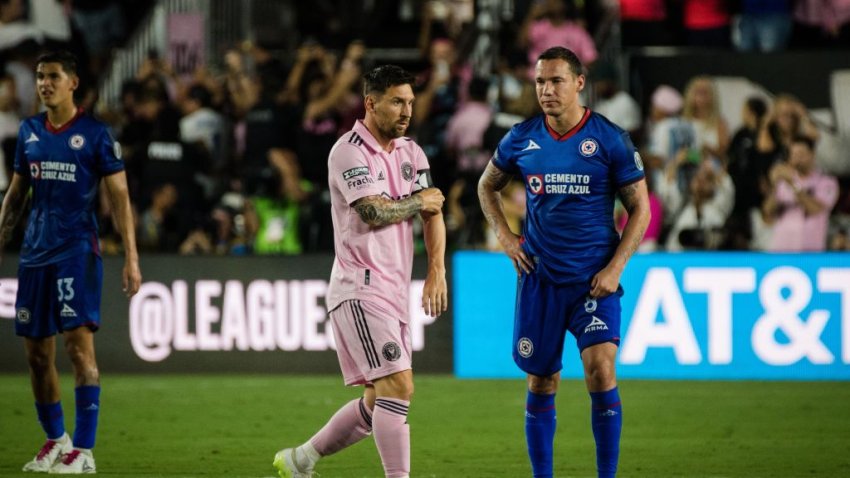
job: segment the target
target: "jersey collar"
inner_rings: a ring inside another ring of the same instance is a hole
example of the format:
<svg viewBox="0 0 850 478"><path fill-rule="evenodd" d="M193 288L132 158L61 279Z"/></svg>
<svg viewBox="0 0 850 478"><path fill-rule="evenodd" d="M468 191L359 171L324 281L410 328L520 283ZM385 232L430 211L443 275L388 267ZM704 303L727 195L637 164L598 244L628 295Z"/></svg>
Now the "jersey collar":
<svg viewBox="0 0 850 478"><path fill-rule="evenodd" d="M355 123L353 130L355 132L360 136L367 147L374 152L386 152L366 126L362 119L358 119ZM405 138L403 137L399 138L392 139L393 147L393 151L403 145L404 143L399 141Z"/></svg>
<svg viewBox="0 0 850 478"><path fill-rule="evenodd" d="M46 130L53 134L59 134L67 130L83 113L83 108L78 107L76 112L74 116L67 122L59 128L55 128L50 122L46 113L44 121Z"/></svg>
<svg viewBox="0 0 850 478"><path fill-rule="evenodd" d="M544 123L547 130L554 140L559 141L565 141L574 135L582 128L589 118L591 113L589 108L585 107L584 114L577 124L561 136L558 132L551 128L548 122L548 116L544 116Z"/></svg>

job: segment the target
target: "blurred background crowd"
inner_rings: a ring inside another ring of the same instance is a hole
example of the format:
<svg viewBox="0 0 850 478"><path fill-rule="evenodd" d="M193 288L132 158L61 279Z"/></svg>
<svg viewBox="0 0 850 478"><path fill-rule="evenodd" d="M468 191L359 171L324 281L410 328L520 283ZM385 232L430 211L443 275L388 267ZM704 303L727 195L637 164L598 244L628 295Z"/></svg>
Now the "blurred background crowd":
<svg viewBox="0 0 850 478"><path fill-rule="evenodd" d="M641 250L674 251L699 249L787 251L850 250L850 149L840 116L850 110L850 86L836 86L844 99L816 113L795 93L757 88L707 74L695 74L683 82L643 82L632 67L634 55L667 56L697 52L707 64L761 55L781 61L788 52L817 52L850 69L850 0L490 0L230 1L194 1L127 2L115 0L0 0L0 140L3 146L0 191L5 191L13 164L18 121L40 111L35 91L34 61L43 49L66 47L81 58L78 104L107 122L122 145L136 215L138 244L143 252L234 255L328 252L333 248L327 176L327 154L337 138L363 116L361 74L379 63L398 63L417 75L416 100L410 133L430 159L434 180L446 196L446 216L450 248L498 249L477 206L476 183L499 140L515 124L539 112L532 79L534 58L549 46L562 45L574 50L587 68L588 86L582 96L584 104L630 132L646 167L653 217ZM165 4L182 13L204 10L204 35L216 36L204 61L180 62L149 39L170 34L151 26ZM503 190L505 209L518 232L524 216L525 186L520 180ZM108 254L121 252L120 238L114 230L107 201L100 202L101 248ZM228 13L250 7L254 15L242 18L240 35L224 34ZM781 74L800 75L808 65L786 60ZM145 48L136 62L121 61L119 51ZM803 76L799 88L825 88ZM613 219L618 226L626 221L619 207Z"/></svg>

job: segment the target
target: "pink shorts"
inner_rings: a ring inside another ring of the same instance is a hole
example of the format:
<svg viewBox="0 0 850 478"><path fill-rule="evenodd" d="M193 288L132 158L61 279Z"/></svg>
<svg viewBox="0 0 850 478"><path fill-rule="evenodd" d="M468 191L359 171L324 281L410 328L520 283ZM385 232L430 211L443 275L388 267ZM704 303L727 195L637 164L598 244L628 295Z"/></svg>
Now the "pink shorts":
<svg viewBox="0 0 850 478"><path fill-rule="evenodd" d="M369 384L374 380L411 368L412 341L409 326L370 302L357 300L349 300L343 302L329 314L333 326L334 336L337 347L337 353L345 384L350 385Z"/></svg>

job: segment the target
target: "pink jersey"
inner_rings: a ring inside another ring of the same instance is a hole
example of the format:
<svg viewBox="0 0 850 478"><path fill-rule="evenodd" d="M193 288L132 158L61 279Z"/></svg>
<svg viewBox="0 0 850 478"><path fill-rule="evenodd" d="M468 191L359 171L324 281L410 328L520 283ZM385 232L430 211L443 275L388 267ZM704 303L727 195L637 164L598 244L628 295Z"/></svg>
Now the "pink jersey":
<svg viewBox="0 0 850 478"><path fill-rule="evenodd" d="M423 150L408 137L394 139L392 152L384 151L362 121L358 120L352 130L343 134L331 150L328 164L333 226L334 230L335 258L326 299L327 309L332 311L344 301L354 299L372 301L407 324L408 318L408 291L411 278L413 253L413 219L382 227L372 227L366 224L351 205L359 199L369 196L383 196L396 200L405 198L415 192L431 185L429 164Z"/></svg>
<svg viewBox="0 0 850 478"><path fill-rule="evenodd" d="M779 181L776 186L774 196L778 203L781 214L773 225L772 240L768 250L776 252L821 251L826 250L830 214L839 197L839 187L837 178L819 171L815 171L808 176L798 180L797 187L806 191L826 207L818 214L807 214L792 187L786 181Z"/></svg>

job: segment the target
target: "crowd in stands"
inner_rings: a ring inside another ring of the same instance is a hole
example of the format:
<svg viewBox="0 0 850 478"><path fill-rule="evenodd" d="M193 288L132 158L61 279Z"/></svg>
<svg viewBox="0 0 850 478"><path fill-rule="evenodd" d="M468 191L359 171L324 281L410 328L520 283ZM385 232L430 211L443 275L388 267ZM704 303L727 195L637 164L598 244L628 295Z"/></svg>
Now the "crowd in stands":
<svg viewBox="0 0 850 478"><path fill-rule="evenodd" d="M588 68L589 87L583 96L586 104L630 133L641 154L651 195L652 221L641 249L647 251L708 249L785 251L850 250L850 198L848 180L818 168L816 153L821 133L804 104L789 94L749 98L741 107L740 129L731 132L718 106L717 90L711 77L695 76L682 91L668 85L657 86L645 108L629 94L616 64L602 57L603 46L620 32L623 48L659 45L730 48L746 51L777 51L789 48L850 48L850 0L679 0L515 1L514 15L500 27L502 48L495 72L478 76L469 62L469 39L475 32L473 0L419 2L421 25L409 44L422 52L420 61L404 65L417 75L416 100L410 134L425 149L436 183L446 195L446 221L451 248L497 249L499 244L487 229L477 201L476 183L499 140L514 124L539 112L532 75L534 58L554 43L572 48ZM121 144L137 218L138 244L143 252L233 255L327 252L333 249L327 176L327 154L338 137L364 115L360 76L373 65L362 37L342 38L332 22L312 26L293 54L272 50L267 41L243 41L222 54L220 70L200 66L191 78L180 77L153 51L134 77L125 79L119 107L96 112L112 127ZM95 111L95 80L108 65L110 50L125 39L128 19L140 16L123 2L104 0L44 2L60 8L70 34L49 39L44 28L33 28L34 3L29 1L28 23L21 20L24 0L0 0L0 53L4 59L0 85L0 134L5 168L0 168L0 191L9 183L18 120L39 111L34 91L33 62L41 48L72 45L85 64L79 105ZM506 213L515 230L520 230L524 212L525 185L518 181L502 191ZM120 253L120 237L113 229L107 201L100 205L102 248L106 253ZM615 224L624 224L623 210L616 210ZM16 23L18 38L6 38Z"/></svg>

